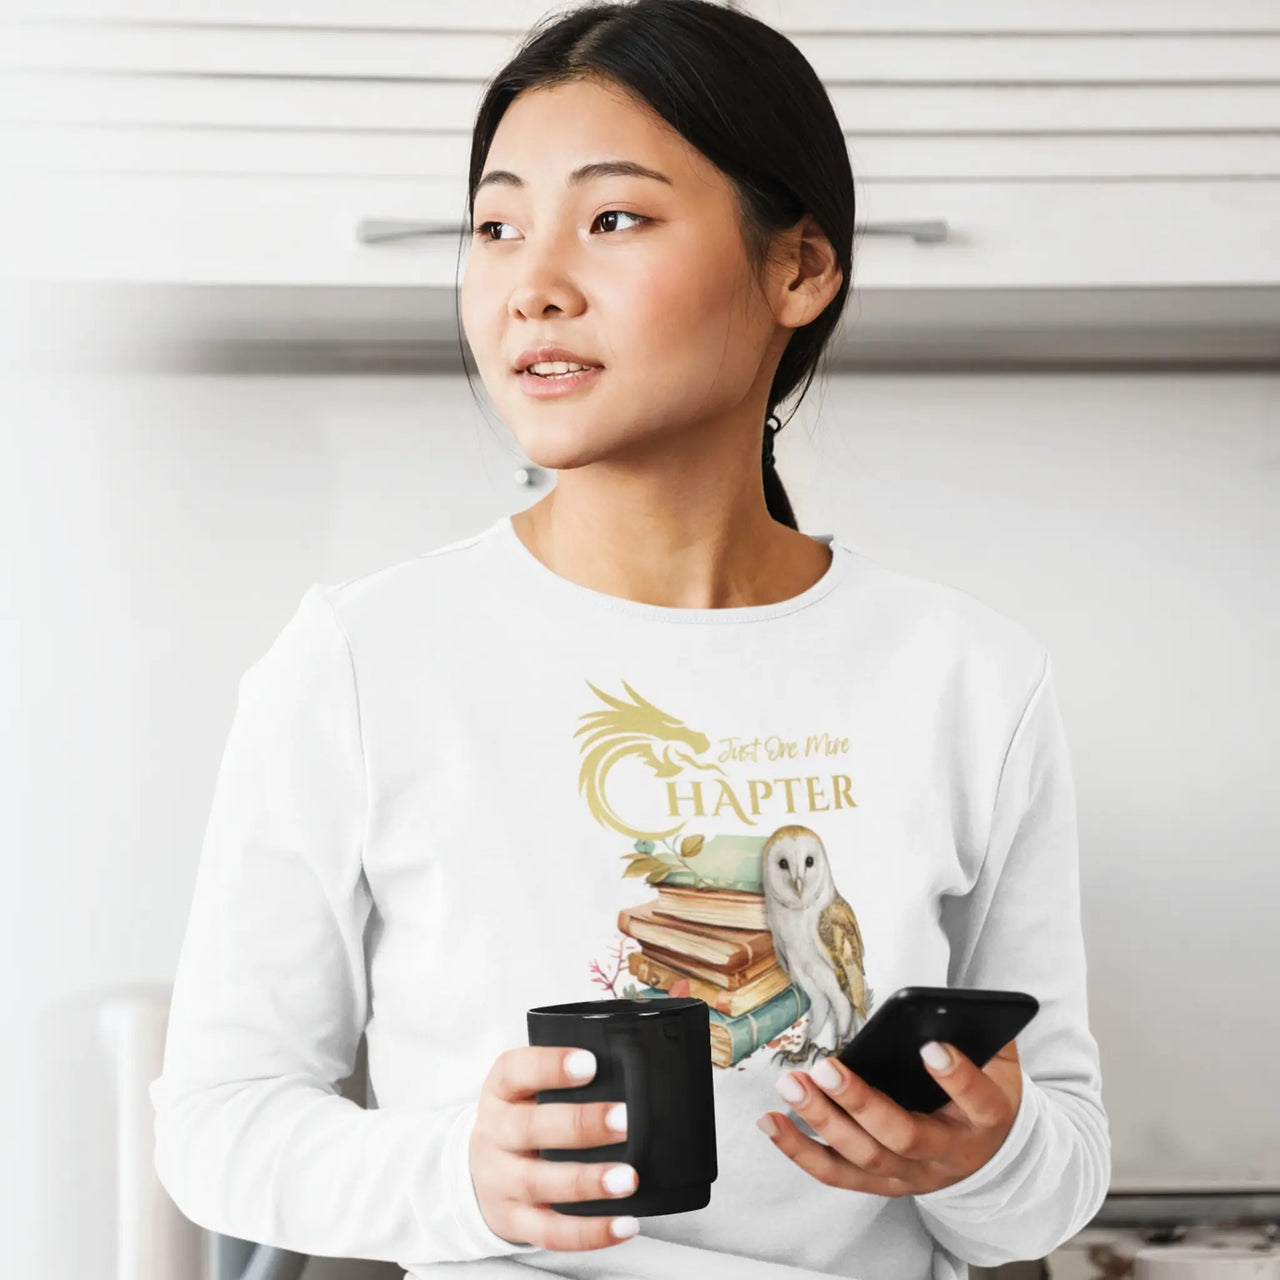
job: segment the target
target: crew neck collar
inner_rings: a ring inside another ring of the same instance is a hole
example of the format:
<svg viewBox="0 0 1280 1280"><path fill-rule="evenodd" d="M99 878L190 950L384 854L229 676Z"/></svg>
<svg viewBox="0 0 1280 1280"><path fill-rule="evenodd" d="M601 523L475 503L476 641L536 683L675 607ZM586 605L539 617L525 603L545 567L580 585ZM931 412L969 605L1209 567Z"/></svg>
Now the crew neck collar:
<svg viewBox="0 0 1280 1280"><path fill-rule="evenodd" d="M553 571L527 548L515 530L510 515L502 515L490 529L517 570L530 584L552 592L567 604L575 604L582 608L660 622L721 625L759 622L795 613L816 603L830 593L843 577L852 552L831 534L808 535L832 549L832 560L823 576L801 593L783 600L761 605L701 608L656 605L606 593L575 582Z"/></svg>

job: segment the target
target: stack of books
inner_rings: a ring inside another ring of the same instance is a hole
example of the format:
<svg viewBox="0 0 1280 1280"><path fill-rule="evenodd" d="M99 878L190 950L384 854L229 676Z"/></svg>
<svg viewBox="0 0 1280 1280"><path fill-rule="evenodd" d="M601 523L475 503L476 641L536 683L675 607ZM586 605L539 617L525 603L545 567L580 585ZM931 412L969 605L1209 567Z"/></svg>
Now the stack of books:
<svg viewBox="0 0 1280 1280"><path fill-rule="evenodd" d="M717 836L703 843L687 868L674 869L656 884L656 899L619 911L618 928L641 945L627 957L628 969L642 984L637 998L661 998L676 994L700 998L708 1005L712 1060L716 1066L731 1067L783 1033L810 1009L809 1000L778 961L768 923L761 878L763 837Z"/></svg>

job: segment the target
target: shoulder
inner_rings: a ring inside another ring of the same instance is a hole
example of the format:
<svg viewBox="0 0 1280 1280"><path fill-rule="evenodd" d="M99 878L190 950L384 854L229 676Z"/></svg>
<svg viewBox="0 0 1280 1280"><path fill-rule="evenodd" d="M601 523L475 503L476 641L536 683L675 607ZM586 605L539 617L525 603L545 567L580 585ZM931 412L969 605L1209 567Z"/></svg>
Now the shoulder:
<svg viewBox="0 0 1280 1280"><path fill-rule="evenodd" d="M339 614L355 611L363 604L376 601L422 584L444 585L451 582L470 580L486 563L491 552L496 525L355 577L320 587L328 601Z"/></svg>
<svg viewBox="0 0 1280 1280"><path fill-rule="evenodd" d="M1025 701L1040 682L1049 661L1048 648L1034 628L970 592L951 584L889 566L847 539L836 538L851 557L849 575L856 588L849 595L854 613L850 624L876 632L904 658L917 660L923 672L932 670L939 681L964 684L979 693L1000 690L1016 701Z"/></svg>
<svg viewBox="0 0 1280 1280"><path fill-rule="evenodd" d="M308 586L267 650L251 668L250 680L287 670L312 678L350 676L356 653L368 645L377 650L401 637L421 636L437 623L455 621L470 605L494 594L486 575L493 547L491 528L341 581L315 582Z"/></svg>
<svg viewBox="0 0 1280 1280"><path fill-rule="evenodd" d="M428 626L439 621L446 622L493 597L500 568L495 540L497 524L437 547L338 582L315 585L310 589L333 615L348 640L407 627Z"/></svg>

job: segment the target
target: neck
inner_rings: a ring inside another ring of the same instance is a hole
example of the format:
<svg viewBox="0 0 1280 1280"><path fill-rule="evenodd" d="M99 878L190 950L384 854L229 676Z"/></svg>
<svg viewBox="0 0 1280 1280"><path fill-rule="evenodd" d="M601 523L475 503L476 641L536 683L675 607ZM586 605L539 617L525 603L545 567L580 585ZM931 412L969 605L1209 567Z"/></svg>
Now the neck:
<svg viewBox="0 0 1280 1280"><path fill-rule="evenodd" d="M560 576L592 589L637 601L675 608L747 607L774 603L798 595L824 576L833 554L826 546L771 519L761 493L752 501L719 510L710 503L629 503L590 487L565 482L572 473L562 473L556 489L525 511L512 516L512 526L529 551Z"/></svg>

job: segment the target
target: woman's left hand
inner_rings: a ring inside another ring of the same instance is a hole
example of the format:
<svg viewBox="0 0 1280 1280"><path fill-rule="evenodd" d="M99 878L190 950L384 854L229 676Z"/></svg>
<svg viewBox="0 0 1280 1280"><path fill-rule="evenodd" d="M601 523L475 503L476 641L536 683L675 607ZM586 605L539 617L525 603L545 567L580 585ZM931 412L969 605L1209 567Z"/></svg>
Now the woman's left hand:
<svg viewBox="0 0 1280 1280"><path fill-rule="evenodd" d="M805 1136L783 1114L767 1112L778 1129L773 1143L797 1164L825 1185L890 1197L927 1193L958 1182L983 1166L1001 1147L1013 1124L1021 1102L1022 1072L1016 1044L1011 1040L981 1069L953 1046L946 1045L953 1064L949 1071L925 1067L953 1100L931 1113L909 1112L851 1072L833 1055L824 1058L811 1072L788 1072L781 1080L799 1079L805 1090L804 1100L790 1103L827 1145ZM839 1077L839 1088L827 1088L814 1081L829 1066Z"/></svg>

